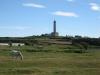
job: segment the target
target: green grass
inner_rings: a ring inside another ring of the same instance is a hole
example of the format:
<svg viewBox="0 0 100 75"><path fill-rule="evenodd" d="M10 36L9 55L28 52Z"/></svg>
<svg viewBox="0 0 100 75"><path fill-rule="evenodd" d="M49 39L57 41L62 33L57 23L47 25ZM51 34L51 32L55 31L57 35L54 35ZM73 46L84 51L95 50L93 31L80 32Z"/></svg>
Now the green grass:
<svg viewBox="0 0 100 75"><path fill-rule="evenodd" d="M37 52L29 52L26 50L31 49L35 50L34 49L38 50L39 49L35 46L36 47L19 47L21 48L13 47L12 48L6 47L0 47L0 75L99 75L100 73L100 53L99 49L97 50L90 50L86 53L70 53L58 51L58 52L56 51L62 49L60 50L66 49L66 47L65 45L63 49L63 46L59 46L54 45L50 46L46 46L45 48L42 49L49 50L53 50L48 52L43 51ZM19 59L16 60L12 58L11 57L9 54L11 49L21 49L22 53L23 53L24 59L22 61Z"/></svg>

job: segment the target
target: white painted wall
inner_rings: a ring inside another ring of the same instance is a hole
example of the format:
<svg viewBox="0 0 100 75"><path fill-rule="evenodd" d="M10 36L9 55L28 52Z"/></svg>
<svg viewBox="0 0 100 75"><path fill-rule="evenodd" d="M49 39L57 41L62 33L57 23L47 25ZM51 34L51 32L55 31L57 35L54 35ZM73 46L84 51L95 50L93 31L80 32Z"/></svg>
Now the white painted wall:
<svg viewBox="0 0 100 75"><path fill-rule="evenodd" d="M18 46L20 44L20 46L24 46L26 44L23 43L12 43L12 46ZM9 46L9 44L7 43L0 43L1 46Z"/></svg>

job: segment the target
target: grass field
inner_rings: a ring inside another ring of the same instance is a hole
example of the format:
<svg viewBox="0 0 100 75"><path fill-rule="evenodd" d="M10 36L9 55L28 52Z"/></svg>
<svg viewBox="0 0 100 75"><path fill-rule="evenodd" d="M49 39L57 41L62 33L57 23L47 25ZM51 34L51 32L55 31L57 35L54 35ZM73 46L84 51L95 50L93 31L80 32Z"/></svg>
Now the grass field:
<svg viewBox="0 0 100 75"><path fill-rule="evenodd" d="M0 75L99 75L100 73L100 53L99 49L97 50L89 50L88 52L84 53L70 53L58 51L59 52L54 51L46 52L48 51L37 52L39 51L35 52L30 52L24 49L32 48L31 49L33 48L30 47L24 47L20 48L24 57L24 59L22 61L18 59L17 60L10 57L12 56L8 55L10 54L10 49L19 49L15 47L10 48L8 47L0 47ZM44 49L48 50L46 49L53 50L58 48L53 46L51 47L46 48ZM65 47L63 48L61 47L59 48L66 49Z"/></svg>

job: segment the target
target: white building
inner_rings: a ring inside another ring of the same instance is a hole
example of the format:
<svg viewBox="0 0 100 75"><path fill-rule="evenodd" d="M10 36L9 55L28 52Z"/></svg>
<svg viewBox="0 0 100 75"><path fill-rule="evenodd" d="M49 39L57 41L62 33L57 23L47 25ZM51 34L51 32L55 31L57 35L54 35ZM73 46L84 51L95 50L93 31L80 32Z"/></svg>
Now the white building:
<svg viewBox="0 0 100 75"><path fill-rule="evenodd" d="M24 46L26 44L22 43L12 43L12 46Z"/></svg>
<svg viewBox="0 0 100 75"><path fill-rule="evenodd" d="M22 43L12 43L12 46L24 46L26 44ZM9 43L0 43L0 46L9 46Z"/></svg>
<svg viewBox="0 0 100 75"><path fill-rule="evenodd" d="M0 46L8 46L10 44L6 43L0 43Z"/></svg>

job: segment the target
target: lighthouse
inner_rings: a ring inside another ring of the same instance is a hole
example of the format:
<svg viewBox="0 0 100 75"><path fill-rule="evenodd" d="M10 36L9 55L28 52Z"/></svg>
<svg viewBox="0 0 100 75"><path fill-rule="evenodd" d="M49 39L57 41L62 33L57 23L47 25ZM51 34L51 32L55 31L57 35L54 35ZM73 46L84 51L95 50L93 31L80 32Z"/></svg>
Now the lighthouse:
<svg viewBox="0 0 100 75"><path fill-rule="evenodd" d="M53 28L54 36L56 33L56 21L54 19Z"/></svg>
<svg viewBox="0 0 100 75"><path fill-rule="evenodd" d="M53 23L53 32L51 34L52 37L56 37L60 34L57 32L56 31L56 20L54 20Z"/></svg>

